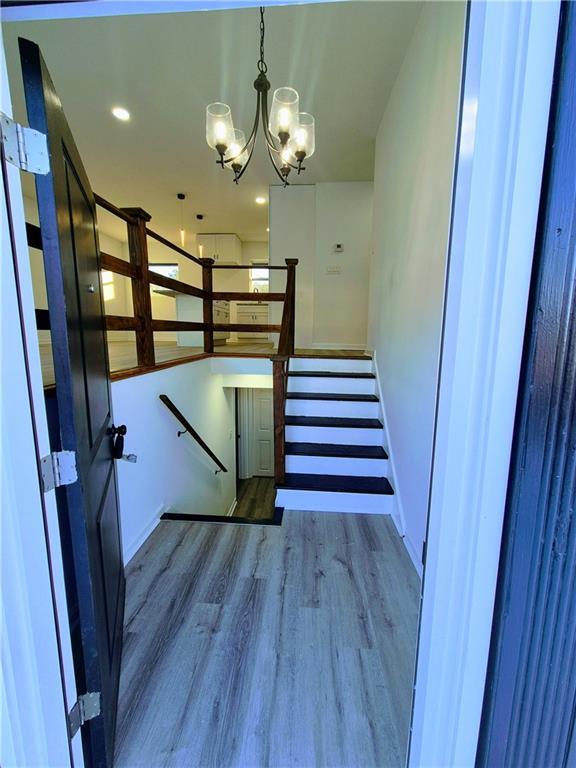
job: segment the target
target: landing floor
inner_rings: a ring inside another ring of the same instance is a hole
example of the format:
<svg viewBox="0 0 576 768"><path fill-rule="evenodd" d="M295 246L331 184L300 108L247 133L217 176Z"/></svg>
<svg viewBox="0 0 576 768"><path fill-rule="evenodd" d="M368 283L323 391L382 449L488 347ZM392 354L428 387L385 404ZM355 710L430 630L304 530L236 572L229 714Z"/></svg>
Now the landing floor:
<svg viewBox="0 0 576 768"><path fill-rule="evenodd" d="M417 623L419 580L389 517L285 511L282 527L220 525L208 523L162 522L128 567L126 626L117 735L116 768L174 766L206 768L358 768L403 766L408 732Z"/></svg>
<svg viewBox="0 0 576 768"><path fill-rule="evenodd" d="M116 373L133 369L137 367L137 359L135 342L109 341L108 346L109 360L111 373ZM215 355L225 355L259 357L268 357L274 353L275 345L270 342L247 341L219 345L215 346ZM155 341L155 358L157 364L180 359L203 355L203 347L180 346L173 342L161 342ZM46 388L54 384L54 378L51 343L40 343L40 355L43 383ZM344 356L364 357L364 352L356 350L328 350L296 349L295 354L301 355L337 357Z"/></svg>
<svg viewBox="0 0 576 768"><path fill-rule="evenodd" d="M251 477L251 478L239 481L239 488L237 496L237 503L233 516L245 518L252 520L271 519L274 515L274 506L276 493L274 479L269 477Z"/></svg>

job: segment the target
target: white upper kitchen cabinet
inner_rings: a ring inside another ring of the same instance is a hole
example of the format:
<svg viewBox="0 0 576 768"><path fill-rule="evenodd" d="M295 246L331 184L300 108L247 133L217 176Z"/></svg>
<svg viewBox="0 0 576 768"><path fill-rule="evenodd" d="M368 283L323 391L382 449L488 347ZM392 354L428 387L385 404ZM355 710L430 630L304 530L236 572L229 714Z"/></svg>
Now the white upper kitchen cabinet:
<svg viewBox="0 0 576 768"><path fill-rule="evenodd" d="M201 234L197 235L197 246L202 246L201 251L201 256L205 258L212 258L216 263L231 264L242 264L242 259L241 242L236 234Z"/></svg>

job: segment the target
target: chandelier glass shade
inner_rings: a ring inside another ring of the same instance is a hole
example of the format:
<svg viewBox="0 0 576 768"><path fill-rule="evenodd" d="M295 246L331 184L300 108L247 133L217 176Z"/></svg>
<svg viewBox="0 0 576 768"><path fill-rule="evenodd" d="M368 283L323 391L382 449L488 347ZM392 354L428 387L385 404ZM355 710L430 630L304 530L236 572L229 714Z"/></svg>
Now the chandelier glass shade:
<svg viewBox="0 0 576 768"><path fill-rule="evenodd" d="M268 155L276 173L284 185L288 185L289 174L293 169L298 175L305 170L303 162L315 153L315 118L308 113L299 111L299 96L296 90L290 87L282 87L274 90L270 111L268 107L268 94L271 87L267 75L267 66L264 59L264 8L260 8L260 58L257 63L259 73L254 83L257 96L255 117L251 133L247 141L244 132L234 127L230 106L220 102L210 103L206 109L206 139L209 146L218 153L218 163L223 168L229 168L234 174L234 180L237 184L251 161L258 131L261 124Z"/></svg>

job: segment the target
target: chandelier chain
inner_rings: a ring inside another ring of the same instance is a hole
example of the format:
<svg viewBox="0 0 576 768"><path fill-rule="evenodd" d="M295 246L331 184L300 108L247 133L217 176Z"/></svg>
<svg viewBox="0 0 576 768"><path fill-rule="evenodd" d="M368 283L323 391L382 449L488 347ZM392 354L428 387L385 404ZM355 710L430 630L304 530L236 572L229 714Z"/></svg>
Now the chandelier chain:
<svg viewBox="0 0 576 768"><path fill-rule="evenodd" d="M264 7L260 7L260 58L257 63L258 69L261 73L267 73L267 66L264 60L264 38L265 34L264 11Z"/></svg>

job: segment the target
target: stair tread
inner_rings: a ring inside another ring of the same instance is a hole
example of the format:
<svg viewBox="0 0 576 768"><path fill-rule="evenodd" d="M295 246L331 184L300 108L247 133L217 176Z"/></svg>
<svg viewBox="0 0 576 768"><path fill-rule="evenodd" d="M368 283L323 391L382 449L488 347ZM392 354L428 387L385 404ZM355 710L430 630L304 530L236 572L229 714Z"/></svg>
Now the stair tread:
<svg viewBox="0 0 576 768"><path fill-rule="evenodd" d="M358 372L321 371L311 371L288 371L288 377L304 377L327 378L365 379L375 379L374 373Z"/></svg>
<svg viewBox="0 0 576 768"><path fill-rule="evenodd" d="M379 402L377 395L357 394L320 393L306 392L289 392L285 395L287 399L304 400L312 400L316 401L321 400L351 402Z"/></svg>
<svg viewBox="0 0 576 768"><path fill-rule="evenodd" d="M330 457L353 458L381 459L386 460L388 456L385 450L380 446L347 445L339 444L332 444L301 442L287 442L285 445L285 451L286 455L300 456L313 456Z"/></svg>
<svg viewBox="0 0 576 768"><path fill-rule="evenodd" d="M371 418L328 417L308 416L285 416L285 424L288 426L301 426L322 427L345 428L382 429L383 427L382 423L379 419Z"/></svg>
<svg viewBox="0 0 576 768"><path fill-rule="evenodd" d="M305 490L326 492L359 493L389 495L393 495L394 491L387 478L348 476L303 474L299 473L287 473L283 484L277 487L294 490Z"/></svg>

